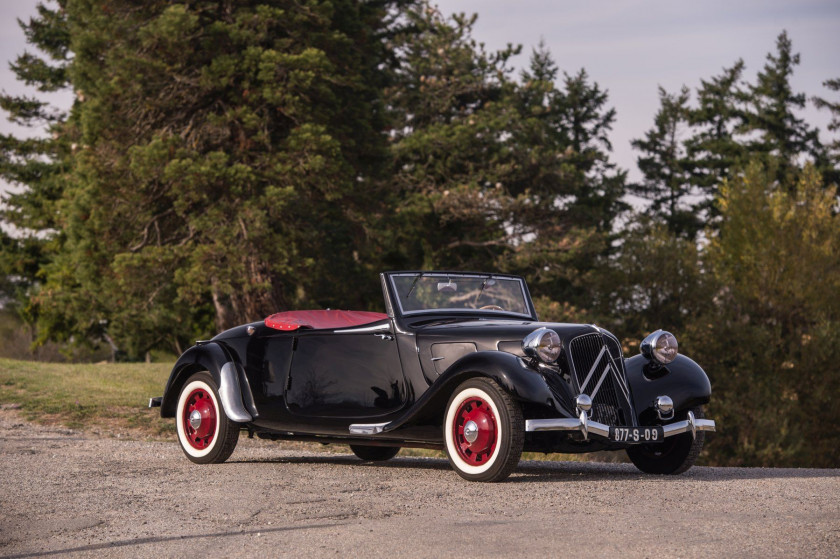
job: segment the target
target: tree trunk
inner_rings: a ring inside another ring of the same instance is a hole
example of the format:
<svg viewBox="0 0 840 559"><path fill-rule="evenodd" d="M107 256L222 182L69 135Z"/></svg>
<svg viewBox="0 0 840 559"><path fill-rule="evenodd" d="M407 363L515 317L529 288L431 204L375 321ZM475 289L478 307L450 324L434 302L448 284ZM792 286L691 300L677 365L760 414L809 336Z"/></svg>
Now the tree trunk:
<svg viewBox="0 0 840 559"><path fill-rule="evenodd" d="M219 332L226 330L232 326L230 316L230 312L221 295L218 288L216 280L213 280L211 290L213 303L216 312L215 319L216 327Z"/></svg>
<svg viewBox="0 0 840 559"><path fill-rule="evenodd" d="M111 351L111 361L116 362L119 351L118 347L110 336L105 332L102 337L110 347Z"/></svg>

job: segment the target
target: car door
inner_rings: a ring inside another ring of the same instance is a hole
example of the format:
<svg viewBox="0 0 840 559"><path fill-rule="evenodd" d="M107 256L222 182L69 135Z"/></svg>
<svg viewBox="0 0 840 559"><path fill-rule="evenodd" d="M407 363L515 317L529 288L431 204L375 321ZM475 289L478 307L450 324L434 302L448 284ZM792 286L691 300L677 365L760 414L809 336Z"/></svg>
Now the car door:
<svg viewBox="0 0 840 559"><path fill-rule="evenodd" d="M302 332L296 337L286 392L286 404L291 413L298 416L318 418L335 418L336 422L343 420L360 421L382 417L400 410L407 403L406 387L396 342L390 324L370 328L352 328L327 332L323 331Z"/></svg>

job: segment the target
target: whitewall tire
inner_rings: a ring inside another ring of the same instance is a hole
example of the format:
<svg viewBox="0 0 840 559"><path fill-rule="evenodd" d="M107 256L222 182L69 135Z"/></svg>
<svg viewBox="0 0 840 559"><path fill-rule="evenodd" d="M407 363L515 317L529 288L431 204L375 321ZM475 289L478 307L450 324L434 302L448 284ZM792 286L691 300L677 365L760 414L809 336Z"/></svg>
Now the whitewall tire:
<svg viewBox="0 0 840 559"><path fill-rule="evenodd" d="M240 425L229 420L220 404L216 383L207 372L193 374L181 389L176 412L176 425L178 437L182 450L191 461L204 464L224 462L232 453L238 441Z"/></svg>
<svg viewBox="0 0 840 559"><path fill-rule="evenodd" d="M473 378L461 384L452 395L447 406L443 425L445 446L450 463L459 475L470 481L502 481L516 468L521 455L524 438L524 422L520 406L492 380L485 378Z"/></svg>

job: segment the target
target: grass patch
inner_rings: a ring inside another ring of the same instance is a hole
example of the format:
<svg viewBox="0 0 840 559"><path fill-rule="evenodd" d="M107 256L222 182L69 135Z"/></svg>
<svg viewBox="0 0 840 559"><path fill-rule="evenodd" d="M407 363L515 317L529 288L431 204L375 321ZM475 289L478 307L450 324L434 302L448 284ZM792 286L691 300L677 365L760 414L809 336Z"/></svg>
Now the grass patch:
<svg viewBox="0 0 840 559"><path fill-rule="evenodd" d="M105 363L85 364L49 363L0 359L0 404L18 406L24 418L33 422L62 424L72 428L99 431L112 436L130 430L135 435L150 437L171 436L174 432L173 422L159 418L159 410L147 409L149 397L162 395L172 365L168 363Z"/></svg>

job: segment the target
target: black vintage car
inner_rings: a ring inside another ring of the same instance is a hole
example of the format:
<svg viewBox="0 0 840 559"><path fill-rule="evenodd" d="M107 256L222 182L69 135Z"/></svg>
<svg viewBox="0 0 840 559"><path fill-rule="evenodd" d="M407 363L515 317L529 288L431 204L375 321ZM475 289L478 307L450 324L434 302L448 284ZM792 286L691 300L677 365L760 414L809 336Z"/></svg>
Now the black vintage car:
<svg viewBox="0 0 840 559"><path fill-rule="evenodd" d="M281 312L261 321L233 328L187 350L177 361L161 398L153 398L150 406L161 406L161 416L176 418L178 438L187 457L195 463L219 463L231 456L242 428L262 438L306 440L346 444L362 460L386 460L395 456L401 446L444 449L453 468L467 480L496 481L506 478L516 466L523 451L573 453L625 449L633 463L645 473L678 474L690 468L702 448L705 431L715 431L715 422L704 418L701 406L709 401L712 388L704 371L692 359L678 354L675 336L659 329L641 343L641 354L625 360L619 341L611 333L594 325L539 322L526 283L519 277L500 274L411 271L380 274L386 313L329 310Z"/></svg>

